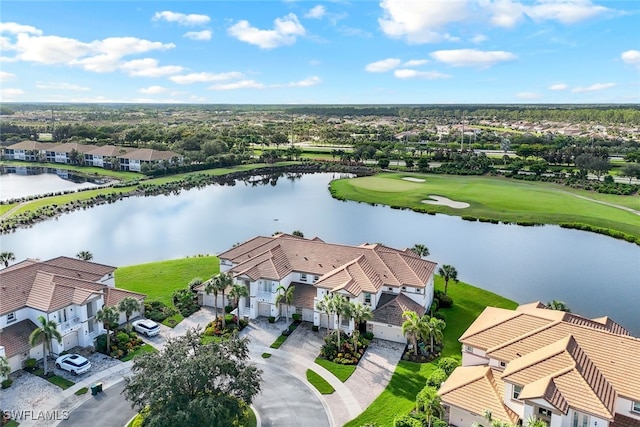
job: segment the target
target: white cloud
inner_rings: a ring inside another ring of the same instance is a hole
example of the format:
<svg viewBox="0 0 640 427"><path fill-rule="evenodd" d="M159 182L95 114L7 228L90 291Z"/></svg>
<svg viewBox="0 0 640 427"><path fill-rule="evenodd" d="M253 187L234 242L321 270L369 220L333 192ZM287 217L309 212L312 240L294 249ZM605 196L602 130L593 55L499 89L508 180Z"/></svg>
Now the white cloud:
<svg viewBox="0 0 640 427"><path fill-rule="evenodd" d="M58 90L79 92L89 91L90 88L74 84L63 82L38 82L35 87L39 89Z"/></svg>
<svg viewBox="0 0 640 427"><path fill-rule="evenodd" d="M312 76L297 82L292 82L288 84L288 86L295 87L308 87L317 85L321 83L321 79L316 76Z"/></svg>
<svg viewBox="0 0 640 427"><path fill-rule="evenodd" d="M500 27L511 28L520 22L526 17L539 22L543 21L554 20L564 24L571 24L597 16L610 11L608 8L594 4L589 0L537 0L531 4L524 4L517 1L509 0L481 0L479 3L481 7L485 7L491 16L490 20L492 24Z"/></svg>
<svg viewBox="0 0 640 427"><path fill-rule="evenodd" d="M399 59L395 58L389 58L382 60L378 61L365 65L365 71L370 72L378 73L387 72L393 69L398 67L403 62Z"/></svg>
<svg viewBox="0 0 640 427"><path fill-rule="evenodd" d="M243 78L243 73L234 71L233 72L217 73L206 73L208 72L193 73L185 75L175 75L168 78L175 83L180 84L189 84L203 82L212 82L236 79Z"/></svg>
<svg viewBox="0 0 640 427"><path fill-rule="evenodd" d="M27 25L23 25L13 22L0 22L0 33L8 33L17 35L18 34L28 34L41 35L42 31L32 26Z"/></svg>
<svg viewBox="0 0 640 427"><path fill-rule="evenodd" d="M425 59L412 59L414 60L409 60L404 63L403 66L406 67L415 67L423 65L429 62Z"/></svg>
<svg viewBox="0 0 640 427"><path fill-rule="evenodd" d="M326 13L326 8L322 5L317 5L308 11L305 15L306 18L318 19L321 19Z"/></svg>
<svg viewBox="0 0 640 427"><path fill-rule="evenodd" d="M577 87L571 90L575 93L589 92L598 91L608 89L613 87L617 85L614 83L598 83L585 87Z"/></svg>
<svg viewBox="0 0 640 427"><path fill-rule="evenodd" d="M176 12L168 11L164 11L160 12L156 12L153 17L153 20L160 21L173 22L186 26L204 25L210 22L209 16L200 14L185 14Z"/></svg>
<svg viewBox="0 0 640 427"><path fill-rule="evenodd" d="M209 30L205 30L201 31L197 31L199 32L194 31L185 33L183 36L192 40L201 41L210 40L212 36L212 32Z"/></svg>
<svg viewBox="0 0 640 427"><path fill-rule="evenodd" d="M383 17L378 19L382 31L388 36L394 38L402 38L411 43L429 43L453 39L450 35L441 31L448 23L465 20L468 13L467 0L458 0L454 1L446 0L382 0L380 5L384 12Z"/></svg>
<svg viewBox="0 0 640 427"><path fill-rule="evenodd" d="M518 57L512 53L504 51L482 51L474 49L458 49L454 50L443 50L432 52L430 56L439 61L454 66L469 66L473 67L486 68L500 62L515 60Z"/></svg>
<svg viewBox="0 0 640 427"><path fill-rule="evenodd" d="M15 74L3 71L0 71L0 82L6 82L15 78Z"/></svg>
<svg viewBox="0 0 640 427"><path fill-rule="evenodd" d="M237 82L225 84L221 84L210 86L209 89L221 91L243 89L262 89L266 86L254 80L242 80Z"/></svg>
<svg viewBox="0 0 640 427"><path fill-rule="evenodd" d="M364 38L371 38L372 34L369 32L365 30L359 28L344 26L342 26L338 28L338 32L344 35L348 36L352 36Z"/></svg>
<svg viewBox="0 0 640 427"><path fill-rule="evenodd" d="M93 50L91 44L82 42L75 39L55 36L40 36L32 37L26 34L19 34L15 43L14 48L17 52L16 58L24 61L48 64L54 64L67 63L90 54Z"/></svg>
<svg viewBox="0 0 640 427"><path fill-rule="evenodd" d="M531 92L520 92L515 95L516 98L530 100L537 99L541 98L541 95L537 93Z"/></svg>
<svg viewBox="0 0 640 427"><path fill-rule="evenodd" d="M143 88L139 89L138 92L145 94L159 94L164 93L168 90L166 88L159 86L149 86L151 87Z"/></svg>
<svg viewBox="0 0 640 427"><path fill-rule="evenodd" d="M479 34L471 38L472 43L477 44L483 43L483 42L488 40L488 38L487 36L482 34Z"/></svg>
<svg viewBox="0 0 640 427"><path fill-rule="evenodd" d="M270 30L262 30L251 26L248 21L242 20L233 25L228 29L228 33L232 36L240 40L250 44L256 45L263 49L270 49L285 45L290 45L295 43L297 36L305 35L305 29L300 23L296 15L291 13L281 18L274 19L274 29Z"/></svg>
<svg viewBox="0 0 640 427"><path fill-rule="evenodd" d="M566 90L568 87L568 85L564 83L557 83L559 84L554 84L550 86L549 85L549 90L558 91Z"/></svg>
<svg viewBox="0 0 640 427"><path fill-rule="evenodd" d="M150 58L131 60L120 65L120 69L126 72L131 76L150 77L161 77L176 74L181 72L185 69L180 66L169 65L165 66L158 66L158 60Z"/></svg>
<svg viewBox="0 0 640 427"><path fill-rule="evenodd" d="M640 68L640 51L638 50L630 50L626 51L621 54L621 58L624 62L628 64L635 65Z"/></svg>
<svg viewBox="0 0 640 427"><path fill-rule="evenodd" d="M432 80L437 79L442 79L449 78L452 76L434 71L420 71L409 69L398 69L394 71L394 77L401 79L407 79L416 78Z"/></svg>
<svg viewBox="0 0 640 427"><path fill-rule="evenodd" d="M4 97L12 97L18 95L24 94L24 92L22 89L12 88L5 88L1 89L0 94Z"/></svg>

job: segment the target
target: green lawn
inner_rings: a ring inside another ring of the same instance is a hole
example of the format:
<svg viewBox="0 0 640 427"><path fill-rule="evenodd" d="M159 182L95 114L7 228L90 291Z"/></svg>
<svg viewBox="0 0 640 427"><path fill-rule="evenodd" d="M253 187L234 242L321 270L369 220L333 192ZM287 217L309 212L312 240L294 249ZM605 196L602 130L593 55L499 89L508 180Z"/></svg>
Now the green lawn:
<svg viewBox="0 0 640 427"><path fill-rule="evenodd" d="M45 379L51 383L58 386L64 390L74 385L75 383L64 378L56 375Z"/></svg>
<svg viewBox="0 0 640 427"><path fill-rule="evenodd" d="M578 196L615 204L640 211L640 196L605 195L549 183L519 181L502 177L441 175L405 173L383 173L376 176L337 180L331 183L332 193L339 198L370 203L377 203L397 207L404 207L420 211L498 220L510 222L529 222L550 224L569 223L579 223L622 232L632 236L640 236L640 215L618 208L583 199ZM469 203L471 207L460 209L421 203L431 195L443 196L450 199ZM426 180L419 183L406 181L401 178L409 176Z"/></svg>
<svg viewBox="0 0 640 427"><path fill-rule="evenodd" d="M266 359L271 357L272 355L271 353L265 352L263 353L262 354L262 358Z"/></svg>
<svg viewBox="0 0 640 427"><path fill-rule="evenodd" d="M307 369L306 374L307 381L311 384L322 394L332 394L335 390L326 380L314 371L310 369Z"/></svg>
<svg viewBox="0 0 640 427"><path fill-rule="evenodd" d="M88 392L88 388L86 387L82 387L73 394L80 396L78 395L83 395L87 393Z"/></svg>
<svg viewBox="0 0 640 427"><path fill-rule="evenodd" d="M14 420L10 420L6 425L5 423L5 427L15 427L19 426L19 424L18 422Z"/></svg>
<svg viewBox="0 0 640 427"><path fill-rule="evenodd" d="M345 425L345 427L358 427L366 423L376 423L379 427L392 426L394 418L398 415L408 414L414 407L416 394L424 387L429 374L436 368L435 363L420 364L404 361L400 361L387 387L375 401L358 417ZM460 282L456 284L449 282L448 293L454 300L453 308L445 309L447 326L445 330L443 356L461 357L461 349L458 339L486 306L493 306L512 309L517 307L517 303L485 290ZM435 289L443 290L443 279L436 275Z"/></svg>
<svg viewBox="0 0 640 427"><path fill-rule="evenodd" d="M280 335L270 346L270 347L275 349L279 349L284 342L286 341L287 337L288 336Z"/></svg>
<svg viewBox="0 0 640 427"><path fill-rule="evenodd" d="M344 382L352 375L356 368L356 365L345 365L339 364L319 357L315 359L315 363L325 368L334 375L342 382Z"/></svg>
<svg viewBox="0 0 640 427"><path fill-rule="evenodd" d="M219 259L214 256L199 256L173 260L163 261L118 268L115 272L116 287L146 294L148 300L158 300L172 307L172 294L174 290L185 288L193 278L199 277L205 280L219 272Z"/></svg>
<svg viewBox="0 0 640 427"><path fill-rule="evenodd" d="M134 185L129 187L113 188L108 187L99 189L82 191L68 194L37 199L23 204L20 208L15 211L12 215L16 215L28 211L35 211L42 207L54 205L54 204L59 206L74 201L82 201L87 200L99 195L118 194L129 192L136 188ZM16 206L16 204L6 205L11 207Z"/></svg>
<svg viewBox="0 0 640 427"><path fill-rule="evenodd" d="M129 352L126 356L121 359L122 363L133 359L141 354L148 353L154 353L158 351L152 346L148 344L144 344L135 350L131 352Z"/></svg>
<svg viewBox="0 0 640 427"><path fill-rule="evenodd" d="M84 175L112 177L124 180L145 179L144 175L139 173L124 171L115 171L98 167L77 166L65 164L53 163L28 162L16 161L1 161L0 166L16 166L39 167L44 167L56 169L61 169L75 171Z"/></svg>

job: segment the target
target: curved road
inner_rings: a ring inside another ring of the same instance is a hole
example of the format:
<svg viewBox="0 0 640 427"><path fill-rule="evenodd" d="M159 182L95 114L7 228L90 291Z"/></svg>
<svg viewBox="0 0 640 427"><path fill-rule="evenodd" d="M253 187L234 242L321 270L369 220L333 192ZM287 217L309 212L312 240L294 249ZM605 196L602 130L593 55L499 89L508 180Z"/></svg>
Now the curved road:
<svg viewBox="0 0 640 427"><path fill-rule="evenodd" d="M285 370L274 365L258 361L256 363L263 372L263 391L254 399L254 405L263 427L275 427L300 426L302 421L306 427L327 427L331 425L326 411L318 396L302 381ZM124 380L104 390L96 396L92 396L71 412L68 420L62 421L57 425L65 427L122 427L137 413L124 398L121 393L124 388Z"/></svg>

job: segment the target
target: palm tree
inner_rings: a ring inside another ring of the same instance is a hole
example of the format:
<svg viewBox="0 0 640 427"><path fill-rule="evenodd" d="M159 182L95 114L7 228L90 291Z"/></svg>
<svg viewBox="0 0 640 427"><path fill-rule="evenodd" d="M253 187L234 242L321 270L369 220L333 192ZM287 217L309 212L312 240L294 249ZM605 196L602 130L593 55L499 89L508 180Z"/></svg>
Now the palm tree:
<svg viewBox="0 0 640 427"><path fill-rule="evenodd" d="M55 321L49 321L43 316L38 316L37 319L40 324L40 326L31 332L29 339L29 343L32 348L42 342L44 345L44 375L47 376L48 372L48 356L51 350L51 342L54 338L59 344L62 343L62 337L60 333L57 329L58 325Z"/></svg>
<svg viewBox="0 0 640 427"><path fill-rule="evenodd" d="M443 412L443 408L440 397L437 393L437 391L434 387L426 386L418 393L416 400L416 410L420 412L424 412L427 418L428 427L431 427L432 418L440 416Z"/></svg>
<svg viewBox="0 0 640 427"><path fill-rule="evenodd" d="M359 303L352 304L351 313L352 318L354 319L355 325L353 332L352 332L354 348L355 352L357 352L358 341L360 332L359 329L361 323L372 319L373 316L371 310L370 306L366 306Z"/></svg>
<svg viewBox="0 0 640 427"><path fill-rule="evenodd" d="M418 348L417 343L418 339L426 335L425 324L417 313L413 311L403 311L403 317L405 320L402 325L402 332L407 338L411 340L414 352L414 355L418 356L417 355Z"/></svg>
<svg viewBox="0 0 640 427"><path fill-rule="evenodd" d="M553 300L546 304L546 308L552 310L562 311L570 313L571 309L567 306L565 302L557 300Z"/></svg>
<svg viewBox="0 0 640 427"><path fill-rule="evenodd" d="M213 285L222 296L222 300L223 306L225 301L225 292L227 288L233 285L233 278L228 274L221 272L212 278ZM226 325L226 321L224 315L222 317L222 327L224 328Z"/></svg>
<svg viewBox="0 0 640 427"><path fill-rule="evenodd" d="M126 297L119 302L118 307L119 312L124 312L126 318L127 328L130 333L131 330L131 326L129 323L130 318L133 313L142 309L141 304L139 301L132 297Z"/></svg>
<svg viewBox="0 0 640 427"><path fill-rule="evenodd" d="M533 416L529 416L525 422L526 427L548 427L548 426L547 422L537 417L532 415Z"/></svg>
<svg viewBox="0 0 640 427"><path fill-rule="evenodd" d="M15 261L15 256L13 252L5 251L7 252L4 252L0 253L0 263L4 263L5 267L8 267L10 263L11 262Z"/></svg>
<svg viewBox="0 0 640 427"><path fill-rule="evenodd" d="M327 318L327 326L328 334L330 329L329 326L329 312L330 314L329 307L329 303L327 297L327 295L325 295L324 299L316 303L316 309L322 313L326 314Z"/></svg>
<svg viewBox="0 0 640 427"><path fill-rule="evenodd" d="M334 307L338 322L338 326L336 330L337 340L337 345L340 349L341 321L342 317L350 315L350 307L349 302L343 295L339 294L334 294L332 298L333 300Z"/></svg>
<svg viewBox="0 0 640 427"><path fill-rule="evenodd" d="M442 320L431 316L428 320L425 320L428 325L431 351L433 354L434 350L434 344L441 343L443 339L443 331L446 327L446 323Z"/></svg>
<svg viewBox="0 0 640 427"><path fill-rule="evenodd" d="M213 294L214 298L214 322L218 323L217 322L217 303L218 289L214 282L214 277L216 276L212 276L205 284L204 290L207 296L208 295Z"/></svg>
<svg viewBox="0 0 640 427"><path fill-rule="evenodd" d="M442 276L445 281L445 286L444 293L446 296L449 280L456 282L457 282L457 277L458 273L456 269L451 265L444 265L439 269L438 274Z"/></svg>
<svg viewBox="0 0 640 427"><path fill-rule="evenodd" d="M240 318L239 301L241 297L249 297L249 291L245 285L234 284L231 289L229 293L229 297L233 299L235 307L237 311L237 323L239 326Z"/></svg>
<svg viewBox="0 0 640 427"><path fill-rule="evenodd" d="M422 258L422 257L426 257L430 255L429 249L425 245L421 244L416 244L410 249L414 252Z"/></svg>
<svg viewBox="0 0 640 427"><path fill-rule="evenodd" d="M286 289L283 285L279 285L276 289L277 294L275 300L275 304L280 307L279 308L280 314L282 311L282 305L285 299L285 295ZM287 317L287 323L288 321L288 315Z"/></svg>
<svg viewBox="0 0 640 427"><path fill-rule="evenodd" d="M286 306L285 317L286 315L286 320L288 323L288 316L290 305L292 304L294 296L295 288L295 287L290 285L286 290L282 296L282 299L283 299ZM278 304L278 299L282 295L278 295L276 298L276 304Z"/></svg>
<svg viewBox="0 0 640 427"><path fill-rule="evenodd" d="M110 353L110 333L113 329L115 331L116 327L118 326L119 314L113 307L102 307L104 308L96 313L96 320L103 323L103 327L107 332L107 347L106 349L107 353Z"/></svg>
<svg viewBox="0 0 640 427"><path fill-rule="evenodd" d="M11 370L8 360L5 356L1 356L3 357L0 357L0 378L2 378L6 377L10 374Z"/></svg>
<svg viewBox="0 0 640 427"><path fill-rule="evenodd" d="M77 258L82 260L89 261L93 259L93 254L89 251L83 251L85 250L78 252L76 255Z"/></svg>

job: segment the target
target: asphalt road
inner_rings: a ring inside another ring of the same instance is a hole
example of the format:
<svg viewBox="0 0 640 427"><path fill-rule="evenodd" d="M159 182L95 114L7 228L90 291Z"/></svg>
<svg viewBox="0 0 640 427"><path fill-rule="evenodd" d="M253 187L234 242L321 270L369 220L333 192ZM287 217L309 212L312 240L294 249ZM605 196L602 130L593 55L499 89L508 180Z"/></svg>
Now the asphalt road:
<svg viewBox="0 0 640 427"><path fill-rule="evenodd" d="M263 372L263 391L254 400L254 406L259 415L262 427L283 427L304 425L306 427L330 427L329 418L318 396L303 382L283 369L271 364L258 362L258 366ZM96 396L92 396L85 402L71 412L68 420L61 421L58 425L64 427L123 427L138 412L130 408L130 403L126 401L121 393L124 388L123 381L108 388Z"/></svg>
<svg viewBox="0 0 640 427"><path fill-rule="evenodd" d="M137 414L137 410L131 409L130 403L126 401L121 393L124 388L125 383L122 381L105 390L97 395L90 398L85 402L71 412L68 420L62 421L57 425L67 427L121 427L125 426L127 422Z"/></svg>

